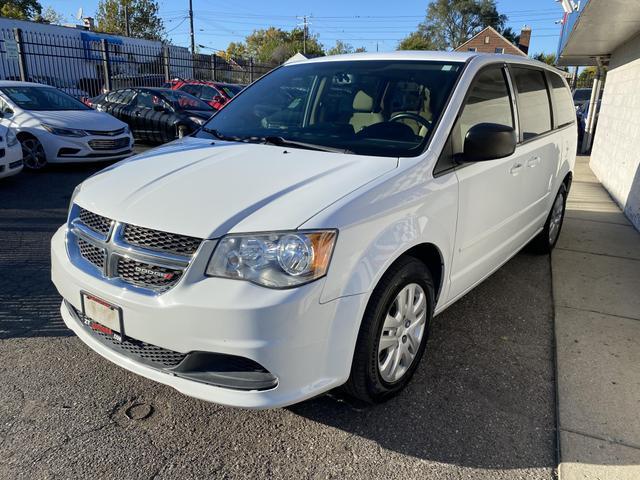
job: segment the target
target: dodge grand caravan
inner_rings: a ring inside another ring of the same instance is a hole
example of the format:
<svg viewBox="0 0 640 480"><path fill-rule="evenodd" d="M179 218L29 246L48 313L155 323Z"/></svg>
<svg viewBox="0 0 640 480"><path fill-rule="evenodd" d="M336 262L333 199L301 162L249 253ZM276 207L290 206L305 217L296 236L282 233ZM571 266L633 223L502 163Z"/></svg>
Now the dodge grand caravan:
<svg viewBox="0 0 640 480"><path fill-rule="evenodd" d="M527 244L541 252L550 252L559 237L575 159L576 135L575 111L567 84L555 69L520 57L436 52L399 52L328 57L284 65L249 86L192 136L111 166L83 182L72 195L68 219L52 239L52 279L64 299L61 308L63 320L88 346L117 365L201 399L250 409L289 405L339 386L364 401L379 402L400 391L411 378L425 350L431 320L495 271Z"/></svg>

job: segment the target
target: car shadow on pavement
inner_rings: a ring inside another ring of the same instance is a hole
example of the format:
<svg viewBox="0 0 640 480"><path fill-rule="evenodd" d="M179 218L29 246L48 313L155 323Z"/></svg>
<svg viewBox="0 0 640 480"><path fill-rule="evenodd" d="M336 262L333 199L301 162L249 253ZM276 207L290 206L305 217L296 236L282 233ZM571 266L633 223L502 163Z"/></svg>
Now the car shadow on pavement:
<svg viewBox="0 0 640 480"><path fill-rule="evenodd" d="M381 448L427 460L487 469L513 469L539 467L556 468L555 396L553 338L553 314L549 257L521 253L468 295L434 319L425 355L412 381L402 393L385 403L374 406L361 405L339 393L332 393L288 408L298 415L376 442Z"/></svg>

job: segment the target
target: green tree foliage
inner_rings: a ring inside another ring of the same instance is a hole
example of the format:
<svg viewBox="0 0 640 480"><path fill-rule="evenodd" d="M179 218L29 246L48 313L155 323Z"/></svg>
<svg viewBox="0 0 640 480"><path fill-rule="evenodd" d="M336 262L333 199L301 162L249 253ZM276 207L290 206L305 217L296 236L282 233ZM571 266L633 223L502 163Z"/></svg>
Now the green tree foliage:
<svg viewBox="0 0 640 480"><path fill-rule="evenodd" d="M353 46L347 43L340 40L337 40L334 46L327 50L326 53L328 55L336 55L354 53L354 49Z"/></svg>
<svg viewBox="0 0 640 480"><path fill-rule="evenodd" d="M35 19L42 11L42 7L38 0L0 0L0 16L9 18L27 20Z"/></svg>
<svg viewBox="0 0 640 480"><path fill-rule="evenodd" d="M435 50L437 49L434 43L430 37L424 32L419 30L410 34L402 40L399 44L397 48L399 50Z"/></svg>
<svg viewBox="0 0 640 480"><path fill-rule="evenodd" d="M124 7L128 7L130 29L132 37L154 40L162 40L165 36L165 31L164 24L159 15L159 6L157 0L99 0L96 16L97 26L98 30L107 33L122 35L126 34Z"/></svg>
<svg viewBox="0 0 640 480"><path fill-rule="evenodd" d="M399 44L399 49L408 49L407 46L412 45L424 48L443 50L453 49L468 40L484 28L490 26L503 34L507 17L498 12L495 0L433 0L428 6L425 21L419 25L417 31L412 33ZM515 38L512 29L507 29L506 34Z"/></svg>
<svg viewBox="0 0 640 480"><path fill-rule="evenodd" d="M541 53L536 53L532 58L534 59L553 66L556 64L556 55L552 53L547 53L539 52Z"/></svg>
<svg viewBox="0 0 640 480"><path fill-rule="evenodd" d="M48 6L43 10L41 14L36 16L36 21L46 23L57 25L62 25L67 21L65 16L50 6Z"/></svg>
<svg viewBox="0 0 640 480"><path fill-rule="evenodd" d="M298 28L289 31L285 31L279 28L269 27L270 28L257 30L247 36L244 42L234 42L230 43L226 51L227 56L234 57L242 57L249 56L254 58L257 62L266 63L272 62L281 63L288 59L296 53L303 51L303 46L304 34L302 29ZM309 55L325 55L322 46L319 42L317 35L307 35L306 42L306 53Z"/></svg>

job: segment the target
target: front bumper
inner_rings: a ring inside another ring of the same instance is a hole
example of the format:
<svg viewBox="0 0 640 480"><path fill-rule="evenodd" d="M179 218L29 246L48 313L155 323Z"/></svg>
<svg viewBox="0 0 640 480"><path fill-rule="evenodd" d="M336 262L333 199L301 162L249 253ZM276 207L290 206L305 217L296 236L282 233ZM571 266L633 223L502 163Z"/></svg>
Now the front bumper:
<svg viewBox="0 0 640 480"><path fill-rule="evenodd" d="M277 386L264 390L244 390L221 387L177 375L173 372L152 367L100 342L63 302L61 311L64 321L88 346L107 359L129 370L174 388L190 396L225 405L248 408L268 408L284 406L312 397L344 383L348 377L360 318L364 309L365 295L346 297L322 304L319 299L325 279L295 289L273 290L240 281L204 277L192 282L182 282L163 295L151 296L109 284L78 269L68 259L65 242L65 225L52 238L52 279L64 299L77 310L81 310L81 291L89 292L122 308L126 336L175 352L209 352L247 358L262 366L277 379ZM196 259L190 268L200 268Z"/></svg>
<svg viewBox="0 0 640 480"><path fill-rule="evenodd" d="M5 145L4 150L4 155L0 159L0 178L11 176L19 173L23 169L22 156L22 150L19 142L17 144L10 147Z"/></svg>
<svg viewBox="0 0 640 480"><path fill-rule="evenodd" d="M37 132L32 132L40 141L44 148L48 163L72 163L102 161L110 161L124 159L133 154L134 139L131 134L124 134L112 137L96 136L92 135L83 137L69 137L52 134L40 128ZM90 142L94 141L116 141L123 142L115 148L111 149L96 149L91 147Z"/></svg>

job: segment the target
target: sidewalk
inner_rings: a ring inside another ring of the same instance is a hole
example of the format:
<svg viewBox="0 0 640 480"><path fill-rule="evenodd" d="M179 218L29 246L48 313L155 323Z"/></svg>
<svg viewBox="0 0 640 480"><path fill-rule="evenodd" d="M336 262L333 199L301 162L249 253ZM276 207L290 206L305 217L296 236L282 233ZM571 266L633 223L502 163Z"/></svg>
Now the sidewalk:
<svg viewBox="0 0 640 480"><path fill-rule="evenodd" d="M565 220L558 244L552 255L552 265L557 351L558 415L560 442L559 480L595 479L640 480L640 235L627 220L588 167L589 157L578 157L574 179L568 200Z"/></svg>

